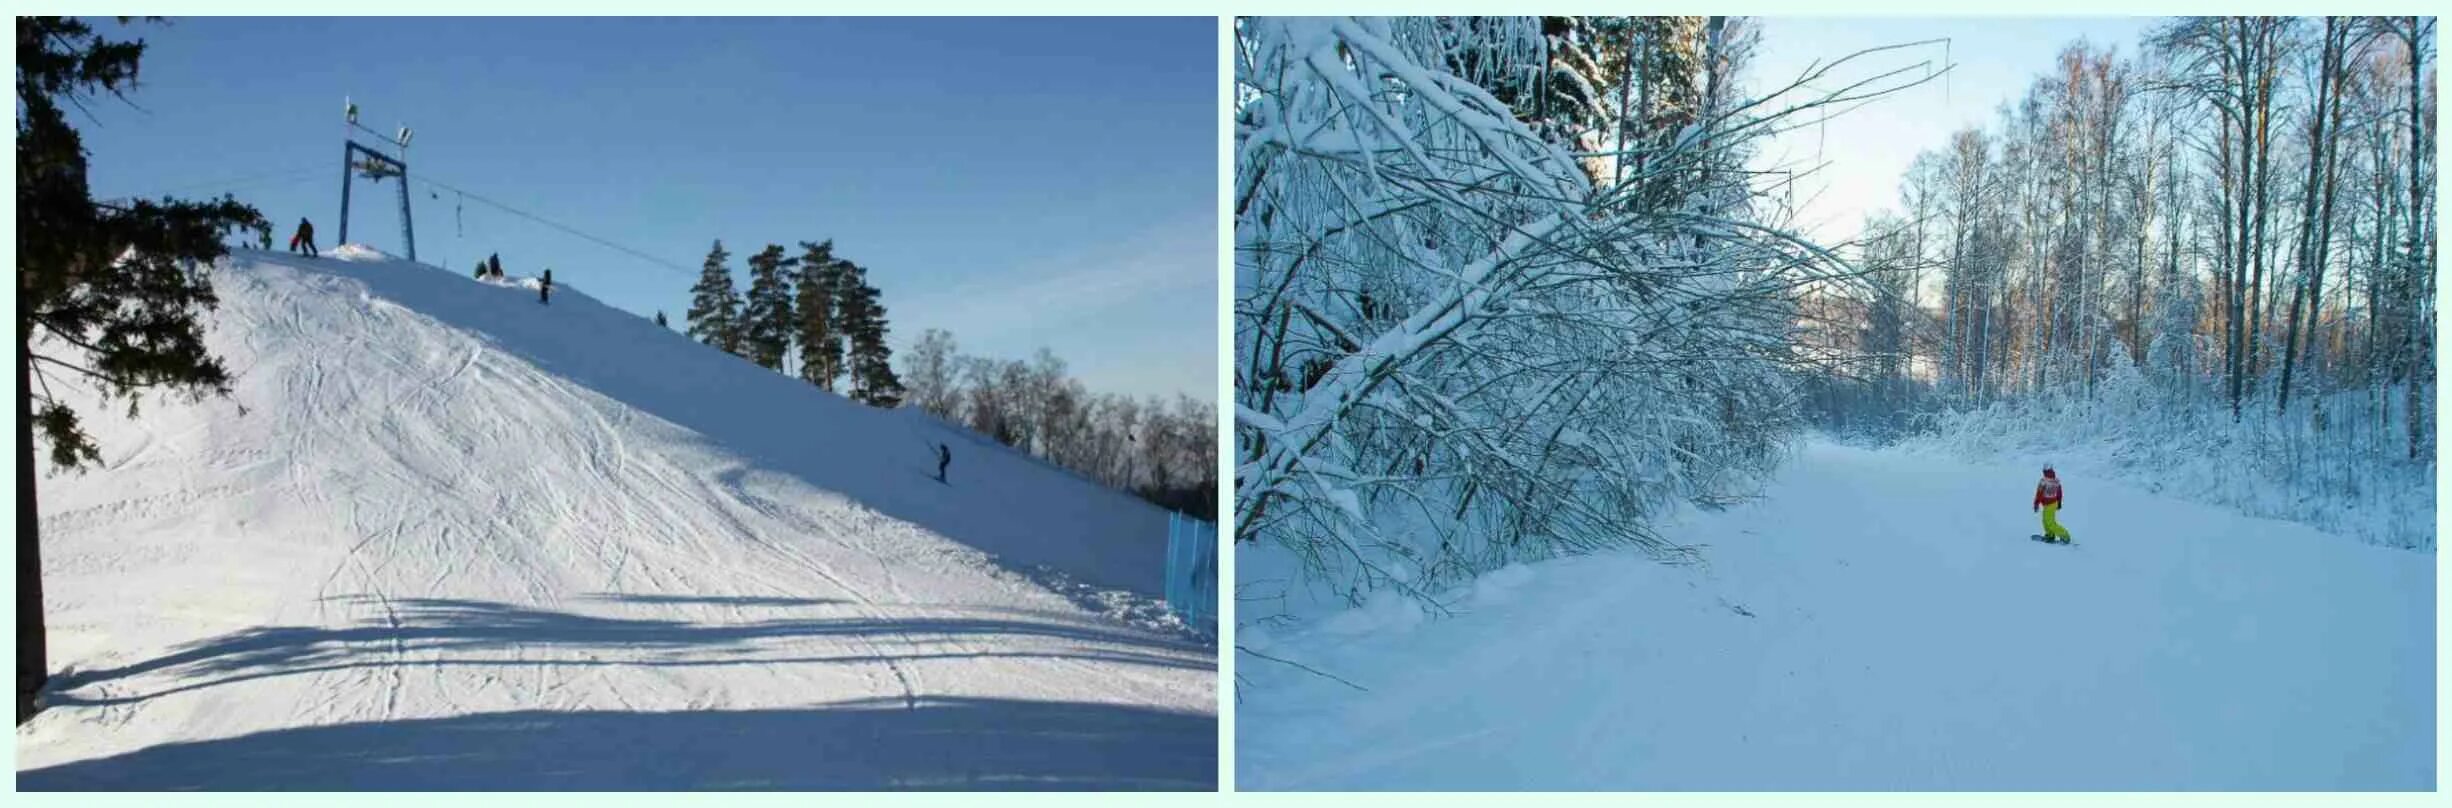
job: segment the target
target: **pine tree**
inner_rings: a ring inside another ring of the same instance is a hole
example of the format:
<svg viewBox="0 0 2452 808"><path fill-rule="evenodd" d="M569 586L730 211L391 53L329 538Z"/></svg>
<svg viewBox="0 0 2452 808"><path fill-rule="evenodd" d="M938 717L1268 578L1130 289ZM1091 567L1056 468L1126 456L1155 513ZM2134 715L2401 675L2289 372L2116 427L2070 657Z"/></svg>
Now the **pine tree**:
<svg viewBox="0 0 2452 808"><path fill-rule="evenodd" d="M797 260L785 258L783 246L771 244L748 260L751 274L751 281L742 318L742 343L745 356L760 366L782 371L784 360L791 346L794 331L792 285L784 270L795 264Z"/></svg>
<svg viewBox="0 0 2452 808"><path fill-rule="evenodd" d="M502 267L498 254L491 254L488 260L488 274L493 278L498 280L502 278L504 273Z"/></svg>
<svg viewBox="0 0 2452 808"><path fill-rule="evenodd" d="M144 43L108 41L79 19L16 17L18 68L16 422L18 503L18 724L29 720L47 673L38 519L36 438L49 444L51 465L71 469L100 461L99 449L67 402L54 396L47 380L60 371L75 375L109 399L126 399L132 414L143 391L160 388L196 396L228 393L230 374L205 347L200 317L218 302L202 267L227 254L224 240L240 229L268 233L271 225L254 209L227 197L202 204L171 199L100 205L90 197L87 155L61 107L105 91L117 95L134 86Z"/></svg>
<svg viewBox="0 0 2452 808"><path fill-rule="evenodd" d="M660 309L656 314L655 319L655 323L661 328L669 328L668 322L665 314Z"/></svg>
<svg viewBox="0 0 2452 808"><path fill-rule="evenodd" d="M488 274L488 268L485 261L479 260L476 265L473 277L481 280L486 278Z"/></svg>
<svg viewBox="0 0 2452 808"><path fill-rule="evenodd" d="M730 255L717 239L702 267L702 276L692 289L693 301L685 316L691 325L686 333L705 344L736 355L741 353L739 320L741 304L726 263Z"/></svg>
<svg viewBox="0 0 2452 808"><path fill-rule="evenodd" d="M864 269L846 260L841 263L837 294L837 323L848 344L847 364L852 386L851 398L879 407L897 407L904 391L891 366L891 352L885 341L888 331L885 311L879 299L879 290L867 283Z"/></svg>
<svg viewBox="0 0 2452 808"><path fill-rule="evenodd" d="M841 261L833 256L832 244L829 240L821 243L800 242L805 252L799 260L799 276L797 282L797 337L800 347L801 377L822 389L835 390L835 380L842 374L844 345L842 335L836 325L836 297Z"/></svg>

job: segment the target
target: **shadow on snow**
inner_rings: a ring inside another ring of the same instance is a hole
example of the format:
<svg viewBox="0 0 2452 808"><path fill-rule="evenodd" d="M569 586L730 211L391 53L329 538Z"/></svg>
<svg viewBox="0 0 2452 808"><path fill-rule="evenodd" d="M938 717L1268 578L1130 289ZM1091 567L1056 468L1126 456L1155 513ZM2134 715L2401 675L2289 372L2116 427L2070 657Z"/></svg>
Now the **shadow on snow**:
<svg viewBox="0 0 2452 808"><path fill-rule="evenodd" d="M931 659L1040 658L1111 662L1197 670L1214 669L1211 649L1150 633L1047 620L1029 612L1009 612L1010 617L889 619L866 616L753 620L725 623L592 616L485 601L438 598L371 599L355 595L346 599L383 605L386 616L347 627L260 626L189 643L159 657L116 668L64 671L52 677L45 700L51 703L97 705L133 702L236 682L341 669L393 666L569 666L696 667L793 664L852 664ZM789 656L757 653L759 641L822 636L863 636L875 647L906 647L904 654ZM89 684L166 670L190 681L150 692L98 697L73 693ZM478 652L512 648L586 653L731 652L719 658L680 655L631 659L449 656L450 652ZM965 647L966 641L1030 637L1128 649L1082 647L1045 651L977 651ZM691 599L672 596L617 596L659 602ZM706 598L727 604L735 598Z"/></svg>
<svg viewBox="0 0 2452 808"><path fill-rule="evenodd" d="M20 790L663 790L686 789L1211 790L1215 788L1216 740L1213 717L1115 705L985 699L927 699L907 708L897 699L841 703L801 709L678 712L530 711L275 730L218 740L160 745L116 756L19 772Z"/></svg>

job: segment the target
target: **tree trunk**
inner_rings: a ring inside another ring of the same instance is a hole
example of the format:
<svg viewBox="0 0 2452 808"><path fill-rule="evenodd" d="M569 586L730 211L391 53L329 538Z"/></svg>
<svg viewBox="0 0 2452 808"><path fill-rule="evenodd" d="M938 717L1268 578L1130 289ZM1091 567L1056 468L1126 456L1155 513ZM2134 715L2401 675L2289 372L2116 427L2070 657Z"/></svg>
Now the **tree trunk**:
<svg viewBox="0 0 2452 808"><path fill-rule="evenodd" d="M2261 328L2271 301L2264 287L2270 213L2270 178L2271 112L2274 76L2273 21L2260 19L2256 47L2256 105L2253 112L2255 149L2253 241L2250 247L2253 267L2248 304L2247 363L2243 376L2244 396L2251 393L2260 369Z"/></svg>
<svg viewBox="0 0 2452 808"><path fill-rule="evenodd" d="M2224 144L2235 148L2236 167L2226 163L2226 214L2231 220L2225 250L2230 258L2226 282L2227 348L2228 395L2234 420L2240 415L2246 351L2246 294L2248 253L2249 175L2251 171L2247 94L2244 90L2238 93L2240 106L2232 121L2236 127L2236 144L2226 137ZM2244 85L2244 77L2235 79Z"/></svg>
<svg viewBox="0 0 2452 808"><path fill-rule="evenodd" d="M2425 301L2420 295L2427 291L2426 276L2433 272L2424 255L2426 185L2423 174L2427 136L2420 105L2425 91L2421 62L2425 41L2419 16L2407 17L2409 58L2409 115L2411 138L2409 165L2409 226L2405 242L2410 246L2403 260L2408 281L2404 305L2408 306L2404 355L2407 362L2405 413L2408 426L2409 457L2414 460L2421 456L2423 429L2421 385L2425 383L2424 374L2431 369L2425 319Z"/></svg>
<svg viewBox="0 0 2452 808"><path fill-rule="evenodd" d="M2144 317L2144 294L2153 261L2151 237L2153 223L2157 214L2155 145L2158 141L2159 120L2152 109L2147 109L2148 128L2142 148L2143 172L2143 186L2139 199L2140 214L2134 248L2135 268L2131 278L2129 308L2127 313L2129 350L2133 364L2144 368L2151 338L2147 333Z"/></svg>
<svg viewBox="0 0 2452 808"><path fill-rule="evenodd" d="M2299 340L2301 328L2302 306L2308 290L2308 283L2304 280L2294 286L2290 306L2288 311L2282 370L2277 391L2277 413L2287 414L2291 384L2296 362L2296 346Z"/></svg>
<svg viewBox="0 0 2452 808"><path fill-rule="evenodd" d="M2324 249L2322 245L2323 227L2318 221L2319 214L2330 216L2328 181L2331 145L2327 138L2328 104L2337 102L2334 89L2340 43L2337 18L2328 15L2319 65L2318 96L2309 124L2309 166L2301 202L2301 214L2296 261L2300 282L2294 289L2285 340L2282 371L2277 392L2277 412L2286 415L2302 331L2302 297L2320 300ZM2312 322L2320 308L2309 304L2304 316Z"/></svg>
<svg viewBox="0 0 2452 808"><path fill-rule="evenodd" d="M16 721L21 726L36 712L36 698L48 678L39 539L39 514L37 503L30 378L31 354L28 329L20 324L16 356L16 405L18 546L17 551L17 673L18 695Z"/></svg>

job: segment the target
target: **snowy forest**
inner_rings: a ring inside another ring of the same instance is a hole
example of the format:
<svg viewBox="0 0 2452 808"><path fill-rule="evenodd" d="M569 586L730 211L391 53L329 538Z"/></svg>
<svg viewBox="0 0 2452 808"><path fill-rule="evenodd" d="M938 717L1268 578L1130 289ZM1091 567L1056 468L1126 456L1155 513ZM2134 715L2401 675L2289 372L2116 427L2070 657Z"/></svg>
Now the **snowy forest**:
<svg viewBox="0 0 2452 808"><path fill-rule="evenodd" d="M1861 440L1939 443L1958 450L2045 451L2089 448L2221 504L2319 525L2395 546L2432 547L2436 201L2433 17L2207 17L2169 20L2136 44L2071 42L2022 97L2003 102L1992 125L1960 131L1919 157L1899 183L1896 209L1875 216L1854 252L1866 282L1818 287L1807 299L1805 339L1825 354L1851 359L1806 384L1815 424Z"/></svg>
<svg viewBox="0 0 2452 808"><path fill-rule="evenodd" d="M1749 76L1760 25L1736 17L1238 19L1234 44L1236 541L1279 545L1350 602L1393 589L1437 608L1432 592L1509 564L1620 546L1679 563L1701 555L1657 528L1678 509L1720 509L1752 496L1805 434L1971 452L2097 452L2119 467L2210 488L2197 497L2405 546L2432 546L2434 20L2430 18L2193 18L2170 21L2130 50L2078 42L1991 126L1959 133L1900 180L1899 203L1847 243L1819 243L1796 226L1793 166L1765 165L1766 141L1937 78L1946 64L1893 65L1907 44L1823 59L1798 76Z"/></svg>
<svg viewBox="0 0 2452 808"><path fill-rule="evenodd" d="M1043 348L1028 361L961 354L953 334L940 329L924 330L895 373L885 307L863 266L836 255L831 241L799 242L799 256L771 243L747 259L751 280L745 293L737 290L729 264L730 254L718 240L707 255L687 316L687 334L705 344L830 391L840 389L853 400L880 407L910 406L1113 488L1131 492L1155 504L1205 519L1216 519L1215 407L1183 393L1171 400L1094 393L1068 375L1065 361Z"/></svg>

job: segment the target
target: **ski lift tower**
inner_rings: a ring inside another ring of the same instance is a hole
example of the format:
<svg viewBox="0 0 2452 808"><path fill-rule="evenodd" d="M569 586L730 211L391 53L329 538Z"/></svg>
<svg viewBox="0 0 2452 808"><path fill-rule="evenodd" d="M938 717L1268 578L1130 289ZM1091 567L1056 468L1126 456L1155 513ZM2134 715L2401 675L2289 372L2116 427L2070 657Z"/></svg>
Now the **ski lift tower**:
<svg viewBox="0 0 2452 808"><path fill-rule="evenodd" d="M357 105L345 98L345 139L344 172L337 244L347 244L351 189L355 178L361 176L378 184L388 176L400 179L399 200L404 243L408 259L413 262L416 257L410 194L407 181L406 152L413 132L403 124L394 135L386 136L359 123ZM363 132L399 152L396 156L358 142L356 132Z"/></svg>

